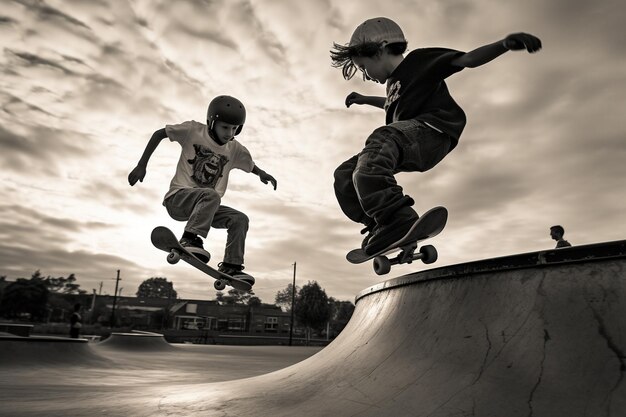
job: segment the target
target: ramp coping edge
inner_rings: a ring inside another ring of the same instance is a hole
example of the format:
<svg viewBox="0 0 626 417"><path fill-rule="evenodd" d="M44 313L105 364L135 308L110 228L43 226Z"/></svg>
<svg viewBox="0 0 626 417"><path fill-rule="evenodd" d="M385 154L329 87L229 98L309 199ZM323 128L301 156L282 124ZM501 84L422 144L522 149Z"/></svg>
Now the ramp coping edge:
<svg viewBox="0 0 626 417"><path fill-rule="evenodd" d="M474 274L505 271L519 269L554 266L558 265L597 261L620 258L626 258L626 240L575 246L565 248L546 250L515 255L487 259L441 267L409 274L382 282L361 291L355 298L355 303L367 296L377 292L428 281L464 276L468 276Z"/></svg>

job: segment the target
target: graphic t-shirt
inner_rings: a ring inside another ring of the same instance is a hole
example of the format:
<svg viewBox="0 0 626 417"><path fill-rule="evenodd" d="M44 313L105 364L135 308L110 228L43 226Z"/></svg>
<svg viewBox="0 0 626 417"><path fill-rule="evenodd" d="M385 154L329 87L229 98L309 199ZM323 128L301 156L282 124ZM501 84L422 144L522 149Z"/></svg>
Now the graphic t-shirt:
<svg viewBox="0 0 626 417"><path fill-rule="evenodd" d="M249 152L244 146L234 139L223 145L216 143L209 135L207 125L193 121L188 121L175 125L166 125L166 133L172 142L177 141L183 148L176 168L176 172L170 184L170 188L166 195L165 199L181 189L186 188L214 188L221 197L226 191L230 170L237 168L250 173L255 165Z"/></svg>
<svg viewBox="0 0 626 417"><path fill-rule="evenodd" d="M453 137L452 149L458 144L458 140L466 123L465 113L450 95L444 79L464 68L451 65L452 61L464 52L443 48L422 48L410 52L393 72L387 81L387 96L385 106L387 124L402 120L417 119L423 121Z"/></svg>

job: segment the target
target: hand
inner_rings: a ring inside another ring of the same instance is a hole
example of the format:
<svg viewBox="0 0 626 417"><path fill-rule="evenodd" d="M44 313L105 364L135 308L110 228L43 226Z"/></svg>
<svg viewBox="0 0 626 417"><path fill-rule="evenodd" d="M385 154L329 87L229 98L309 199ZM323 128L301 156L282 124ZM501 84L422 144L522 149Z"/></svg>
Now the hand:
<svg viewBox="0 0 626 417"><path fill-rule="evenodd" d="M526 49L529 53L533 53L538 51L542 48L542 44L540 39L530 34L522 33L514 33L516 34L511 34L506 37L503 42L504 47L510 50L521 50Z"/></svg>
<svg viewBox="0 0 626 417"><path fill-rule="evenodd" d="M143 165L138 165L138 166L134 168L128 176L129 185L134 186L137 181L143 182L143 180L146 174L146 169Z"/></svg>
<svg viewBox="0 0 626 417"><path fill-rule="evenodd" d="M345 102L345 103L348 108L353 104L360 104L358 105L364 104L363 98L364 96L358 93L354 92L352 92L346 97Z"/></svg>
<svg viewBox="0 0 626 417"><path fill-rule="evenodd" d="M272 184L275 191L277 188L277 182L274 177L264 171L260 171L259 173L259 177L261 181L265 184L268 184L268 182Z"/></svg>

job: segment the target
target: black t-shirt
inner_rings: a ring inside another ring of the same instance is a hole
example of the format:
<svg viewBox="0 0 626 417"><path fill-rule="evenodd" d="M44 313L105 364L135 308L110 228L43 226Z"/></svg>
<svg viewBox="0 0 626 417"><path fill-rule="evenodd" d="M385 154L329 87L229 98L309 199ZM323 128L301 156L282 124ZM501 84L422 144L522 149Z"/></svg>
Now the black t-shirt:
<svg viewBox="0 0 626 417"><path fill-rule="evenodd" d="M453 138L452 149L456 146L466 122L465 114L459 105L452 98L444 81L449 76L464 68L451 65L451 61L464 52L443 48L422 48L410 52L393 72L387 81L387 96L385 106L387 124L402 120L417 119L423 121L444 132Z"/></svg>

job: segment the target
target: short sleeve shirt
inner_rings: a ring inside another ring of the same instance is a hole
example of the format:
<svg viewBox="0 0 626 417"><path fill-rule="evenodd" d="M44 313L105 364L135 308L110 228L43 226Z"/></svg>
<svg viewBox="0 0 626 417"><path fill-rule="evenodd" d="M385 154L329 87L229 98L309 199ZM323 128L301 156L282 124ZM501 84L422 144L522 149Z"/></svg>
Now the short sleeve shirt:
<svg viewBox="0 0 626 417"><path fill-rule="evenodd" d="M463 54L463 52L444 48L422 48L410 52L396 68L387 81L387 96L385 106L387 124L403 120L416 119L423 121L444 132L453 138L453 147L455 147L466 123L466 117L464 112L451 96L444 80L451 75L464 69L451 64L452 60Z"/></svg>
<svg viewBox="0 0 626 417"><path fill-rule="evenodd" d="M557 242L556 248L558 248L571 247L572 245L567 241L563 239L559 240Z"/></svg>
<svg viewBox="0 0 626 417"><path fill-rule="evenodd" d="M240 169L246 172L251 172L255 165L249 152L241 143L234 139L223 145L216 143L210 136L206 125L195 121L188 121L175 125L166 125L166 134L172 142L177 142L181 145L182 149L175 173L165 198L169 197L179 190L185 188L214 188L220 196L224 195L227 187L229 174L232 169Z"/></svg>

